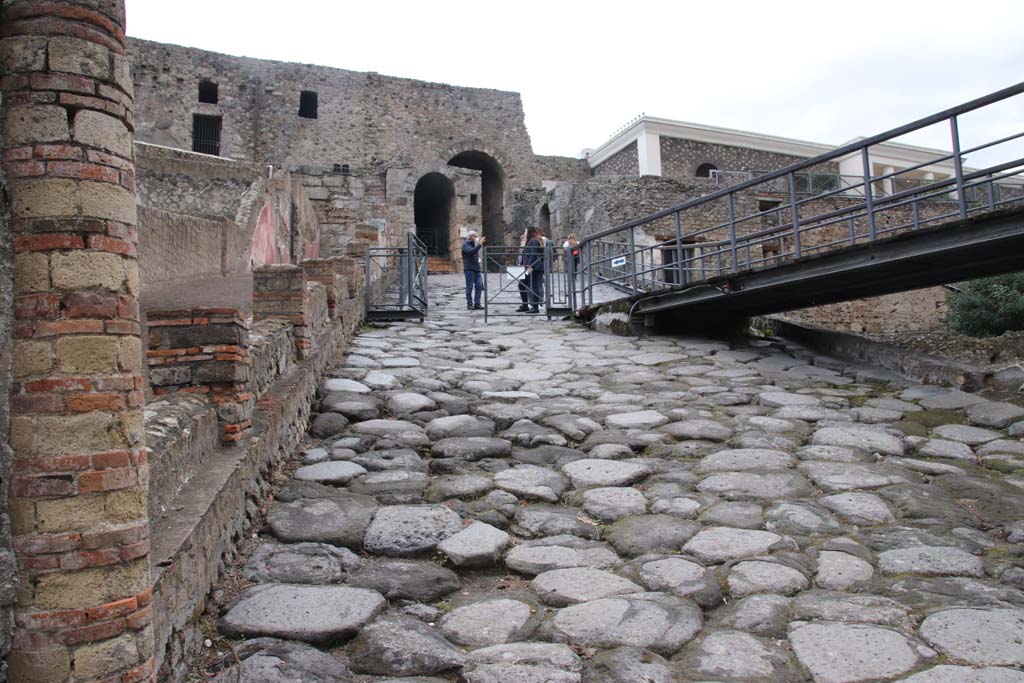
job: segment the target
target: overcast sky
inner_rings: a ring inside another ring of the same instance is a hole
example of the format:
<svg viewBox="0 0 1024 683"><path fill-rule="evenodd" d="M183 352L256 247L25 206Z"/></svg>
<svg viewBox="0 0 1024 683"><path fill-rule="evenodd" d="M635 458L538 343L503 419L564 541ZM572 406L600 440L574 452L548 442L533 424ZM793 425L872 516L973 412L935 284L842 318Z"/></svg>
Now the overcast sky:
<svg viewBox="0 0 1024 683"><path fill-rule="evenodd" d="M613 132L639 113L836 145L858 136L871 135L1024 80L1024 1L1006 0L909 2L905 0L778 2L723 0L695 2L536 0L350 1L342 0L126 0L128 35L236 55L315 64L460 85L520 92L535 153L572 156L607 141ZM1024 98L1018 97L976 121L977 136L1022 130ZM914 144L950 148L944 133L935 130L906 140Z"/></svg>

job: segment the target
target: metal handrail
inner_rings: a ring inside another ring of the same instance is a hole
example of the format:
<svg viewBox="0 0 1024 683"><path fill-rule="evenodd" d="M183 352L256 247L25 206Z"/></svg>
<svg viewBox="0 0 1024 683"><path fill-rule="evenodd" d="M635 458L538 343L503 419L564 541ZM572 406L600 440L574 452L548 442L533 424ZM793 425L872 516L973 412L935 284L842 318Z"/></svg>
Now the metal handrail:
<svg viewBox="0 0 1024 683"><path fill-rule="evenodd" d="M979 169L964 169L964 155L1024 138L1023 130L961 150L958 116L1024 93L1024 82L789 166L584 237L579 246L584 256L571 300L582 307L593 302L593 287L607 283L635 294L680 285L740 270L771 265L824 249L872 241L901 230L911 230L1024 201L1024 183L1018 174L1024 166L1024 158L1014 158ZM870 148L940 122L949 122L953 152L942 152L922 163L879 176L871 175ZM859 154L862 176L834 175L838 182L810 194L797 189L797 176L830 175L806 172L812 167ZM738 197L748 201L753 195L744 193L784 179L779 206L737 215ZM953 161L953 177L936 180L900 178L902 174ZM669 219L674 220L674 237L651 243L649 235L635 230ZM702 210L701 218L712 215L711 224L684 232L683 219ZM844 225L842 238L822 231ZM715 216L714 211L727 209L727 218ZM759 245L763 248L760 257L750 249ZM765 223L774 220L778 224L765 228Z"/></svg>

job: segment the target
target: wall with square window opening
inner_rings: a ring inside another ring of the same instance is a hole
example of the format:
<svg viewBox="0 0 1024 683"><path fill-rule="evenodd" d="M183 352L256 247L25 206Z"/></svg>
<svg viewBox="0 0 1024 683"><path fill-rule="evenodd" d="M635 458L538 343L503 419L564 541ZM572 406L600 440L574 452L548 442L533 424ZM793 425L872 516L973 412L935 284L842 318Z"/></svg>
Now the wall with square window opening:
<svg viewBox="0 0 1024 683"><path fill-rule="evenodd" d="M300 94L299 110L298 115L303 118L314 119L318 118L318 94L314 91L302 91Z"/></svg>

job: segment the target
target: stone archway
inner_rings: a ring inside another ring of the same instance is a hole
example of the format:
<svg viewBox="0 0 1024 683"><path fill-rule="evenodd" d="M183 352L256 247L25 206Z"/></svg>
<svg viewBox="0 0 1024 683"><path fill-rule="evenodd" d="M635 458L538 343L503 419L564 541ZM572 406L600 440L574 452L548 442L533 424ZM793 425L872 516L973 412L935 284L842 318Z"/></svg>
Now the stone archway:
<svg viewBox="0 0 1024 683"><path fill-rule="evenodd" d="M455 195L454 183L447 176L438 172L431 172L422 176L416 184L414 192L414 220L417 237L427 245L428 254L438 256L448 256L450 251L452 206Z"/></svg>
<svg viewBox="0 0 1024 683"><path fill-rule="evenodd" d="M492 153L475 149L467 149L462 151L453 150L447 161L447 165L481 171L481 217L483 234L491 245L505 245L504 197L506 181L506 172L501 163Z"/></svg>

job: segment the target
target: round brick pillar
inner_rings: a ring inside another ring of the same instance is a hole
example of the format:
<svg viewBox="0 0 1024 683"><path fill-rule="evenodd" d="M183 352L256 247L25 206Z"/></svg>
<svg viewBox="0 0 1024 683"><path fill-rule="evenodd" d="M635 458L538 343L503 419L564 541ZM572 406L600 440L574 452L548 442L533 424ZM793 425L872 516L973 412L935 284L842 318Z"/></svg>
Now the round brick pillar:
<svg viewBox="0 0 1024 683"><path fill-rule="evenodd" d="M133 91L128 61L124 54L124 0L3 0L0 19L3 163L10 197L14 260L14 338L10 441L16 455L10 493L11 524L20 575L9 676L11 683L72 682L130 683L154 680L149 559L147 452L144 445L132 120Z"/></svg>

